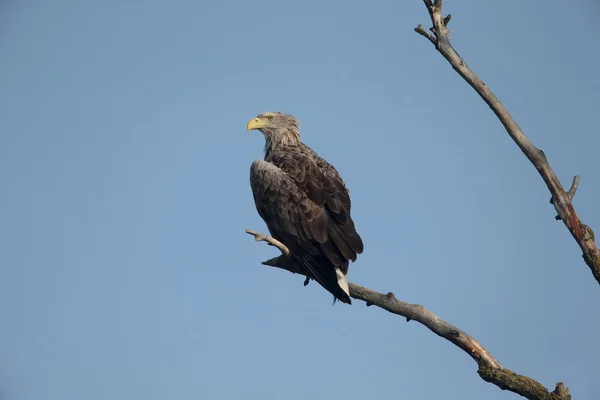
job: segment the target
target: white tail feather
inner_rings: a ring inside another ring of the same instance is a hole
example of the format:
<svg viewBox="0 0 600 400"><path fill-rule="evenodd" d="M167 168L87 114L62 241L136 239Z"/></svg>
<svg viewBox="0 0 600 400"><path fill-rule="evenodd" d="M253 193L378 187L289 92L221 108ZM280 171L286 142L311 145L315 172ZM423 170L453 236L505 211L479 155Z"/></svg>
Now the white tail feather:
<svg viewBox="0 0 600 400"><path fill-rule="evenodd" d="M339 268L336 267L337 282L341 289L350 297L349 288L348 282L346 277Z"/></svg>

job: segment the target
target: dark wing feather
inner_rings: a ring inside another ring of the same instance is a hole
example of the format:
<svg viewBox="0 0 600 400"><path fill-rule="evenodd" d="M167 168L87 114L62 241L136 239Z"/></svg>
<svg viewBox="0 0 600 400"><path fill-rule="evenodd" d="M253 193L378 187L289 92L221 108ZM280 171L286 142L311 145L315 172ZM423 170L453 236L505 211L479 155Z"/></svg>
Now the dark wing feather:
<svg viewBox="0 0 600 400"><path fill-rule="evenodd" d="M286 173L315 205L323 207L327 215L327 225L321 224L315 227L318 231L313 231L313 236L321 245L321 249L330 261L341 268L346 274L349 260L355 261L358 254L362 253L364 247L362 240L356 231L355 226L350 214L351 208L351 202L348 189L336 169L304 144L300 144L284 151L275 151L271 156L270 161Z"/></svg>

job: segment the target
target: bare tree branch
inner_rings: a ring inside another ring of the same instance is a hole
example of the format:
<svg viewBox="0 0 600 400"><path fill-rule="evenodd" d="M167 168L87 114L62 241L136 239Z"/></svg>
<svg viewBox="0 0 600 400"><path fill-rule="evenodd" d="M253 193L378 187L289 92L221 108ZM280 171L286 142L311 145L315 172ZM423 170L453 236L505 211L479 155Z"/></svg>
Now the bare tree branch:
<svg viewBox="0 0 600 400"><path fill-rule="evenodd" d="M596 246L592 229L580 221L571 202L579 186L579 176L575 176L570 189L566 192L550 166L544 152L536 147L524 134L504 106L487 86L467 65L450 43L448 25L452 16L442 17L442 0L423 0L433 25L429 32L419 25L414 29L417 33L427 38L446 59L457 73L476 91L497 116L509 135L537 170L552 195L550 202L554 205L557 215L556 219L562 220L582 250L584 260L591 270L596 280L600 283L600 252ZM349 283L351 297L365 302L367 306L376 306L389 312L405 317L407 321L415 320L437 335L449 341L461 349L477 362L480 377L504 390L508 390L532 400L571 400L569 391L561 382L557 383L555 389L551 392L538 382L528 377L517 374L503 367L477 340L458 328L441 319L421 305L406 303L396 298L392 292L384 294L353 283ZM309 278L300 265L295 262L286 246L282 243L266 235L247 229L247 233L253 235L256 241L263 241L278 248L283 254L263 262L263 264L306 276L305 285L309 282Z"/></svg>
<svg viewBox="0 0 600 400"><path fill-rule="evenodd" d="M478 363L478 373L482 379L495 385L504 390L508 390L521 395L531 400L570 400L570 396L568 391L560 381L554 391L550 392L538 382L528 377L520 375L502 367L498 361L475 339L460 329L443 320L421 305L407 303L398 299L391 292L384 294L350 282L349 284L350 296L355 299L364 301L367 306L376 306L389 312L406 318L407 322L413 320L418 322L437 335L449 341L461 349ZM256 241L264 241L278 248L282 253L281 255L266 261L261 264L282 269L306 276L308 282L308 277L301 267L289 256L290 252L286 246L273 238L246 228L246 233L254 236Z"/></svg>
<svg viewBox="0 0 600 400"><path fill-rule="evenodd" d="M457 73L475 90L488 105L496 115L505 128L509 135L537 170L552 195L551 202L554 206L558 215L556 219L562 221L582 250L584 259L599 284L600 282L600 253L594 241L594 235L592 229L581 222L572 204L572 200L579 182L579 176L574 177L572 188L566 192L550 166L543 151L535 147L525 135L504 106L480 78L474 73L451 45L447 26L451 17L442 18L442 0L437 0L433 3L429 0L423 0L431 19L433 36L428 34L420 25L415 28L416 32L426 37L446 59Z"/></svg>

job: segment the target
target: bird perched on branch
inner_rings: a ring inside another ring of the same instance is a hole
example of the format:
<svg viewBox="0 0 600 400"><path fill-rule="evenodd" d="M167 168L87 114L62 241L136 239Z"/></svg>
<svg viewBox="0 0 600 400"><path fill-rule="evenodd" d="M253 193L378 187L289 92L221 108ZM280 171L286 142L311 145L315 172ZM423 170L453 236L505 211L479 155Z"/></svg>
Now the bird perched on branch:
<svg viewBox="0 0 600 400"><path fill-rule="evenodd" d="M250 120L247 125L248 132L255 130L261 131L265 138L265 160L256 160L251 164L250 181L257 211L265 222L272 236L287 246L292 256L306 272L307 276L316 281L332 294L334 299L351 305L347 276L350 259L354 262L363 249L363 244L350 214L351 203L348 189L336 169L301 141L298 127L299 121L293 116L278 112L265 112Z"/></svg>

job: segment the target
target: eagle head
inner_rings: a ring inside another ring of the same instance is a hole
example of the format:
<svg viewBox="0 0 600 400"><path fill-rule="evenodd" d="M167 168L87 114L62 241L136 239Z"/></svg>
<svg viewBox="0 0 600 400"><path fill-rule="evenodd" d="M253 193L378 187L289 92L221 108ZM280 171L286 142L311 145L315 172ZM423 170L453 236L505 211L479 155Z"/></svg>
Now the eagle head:
<svg viewBox="0 0 600 400"><path fill-rule="evenodd" d="M258 130L262 132L268 142L279 143L296 143L300 142L299 123L298 119L290 115L280 112L265 112L260 114L255 118L251 119L247 124L248 133L252 130Z"/></svg>

